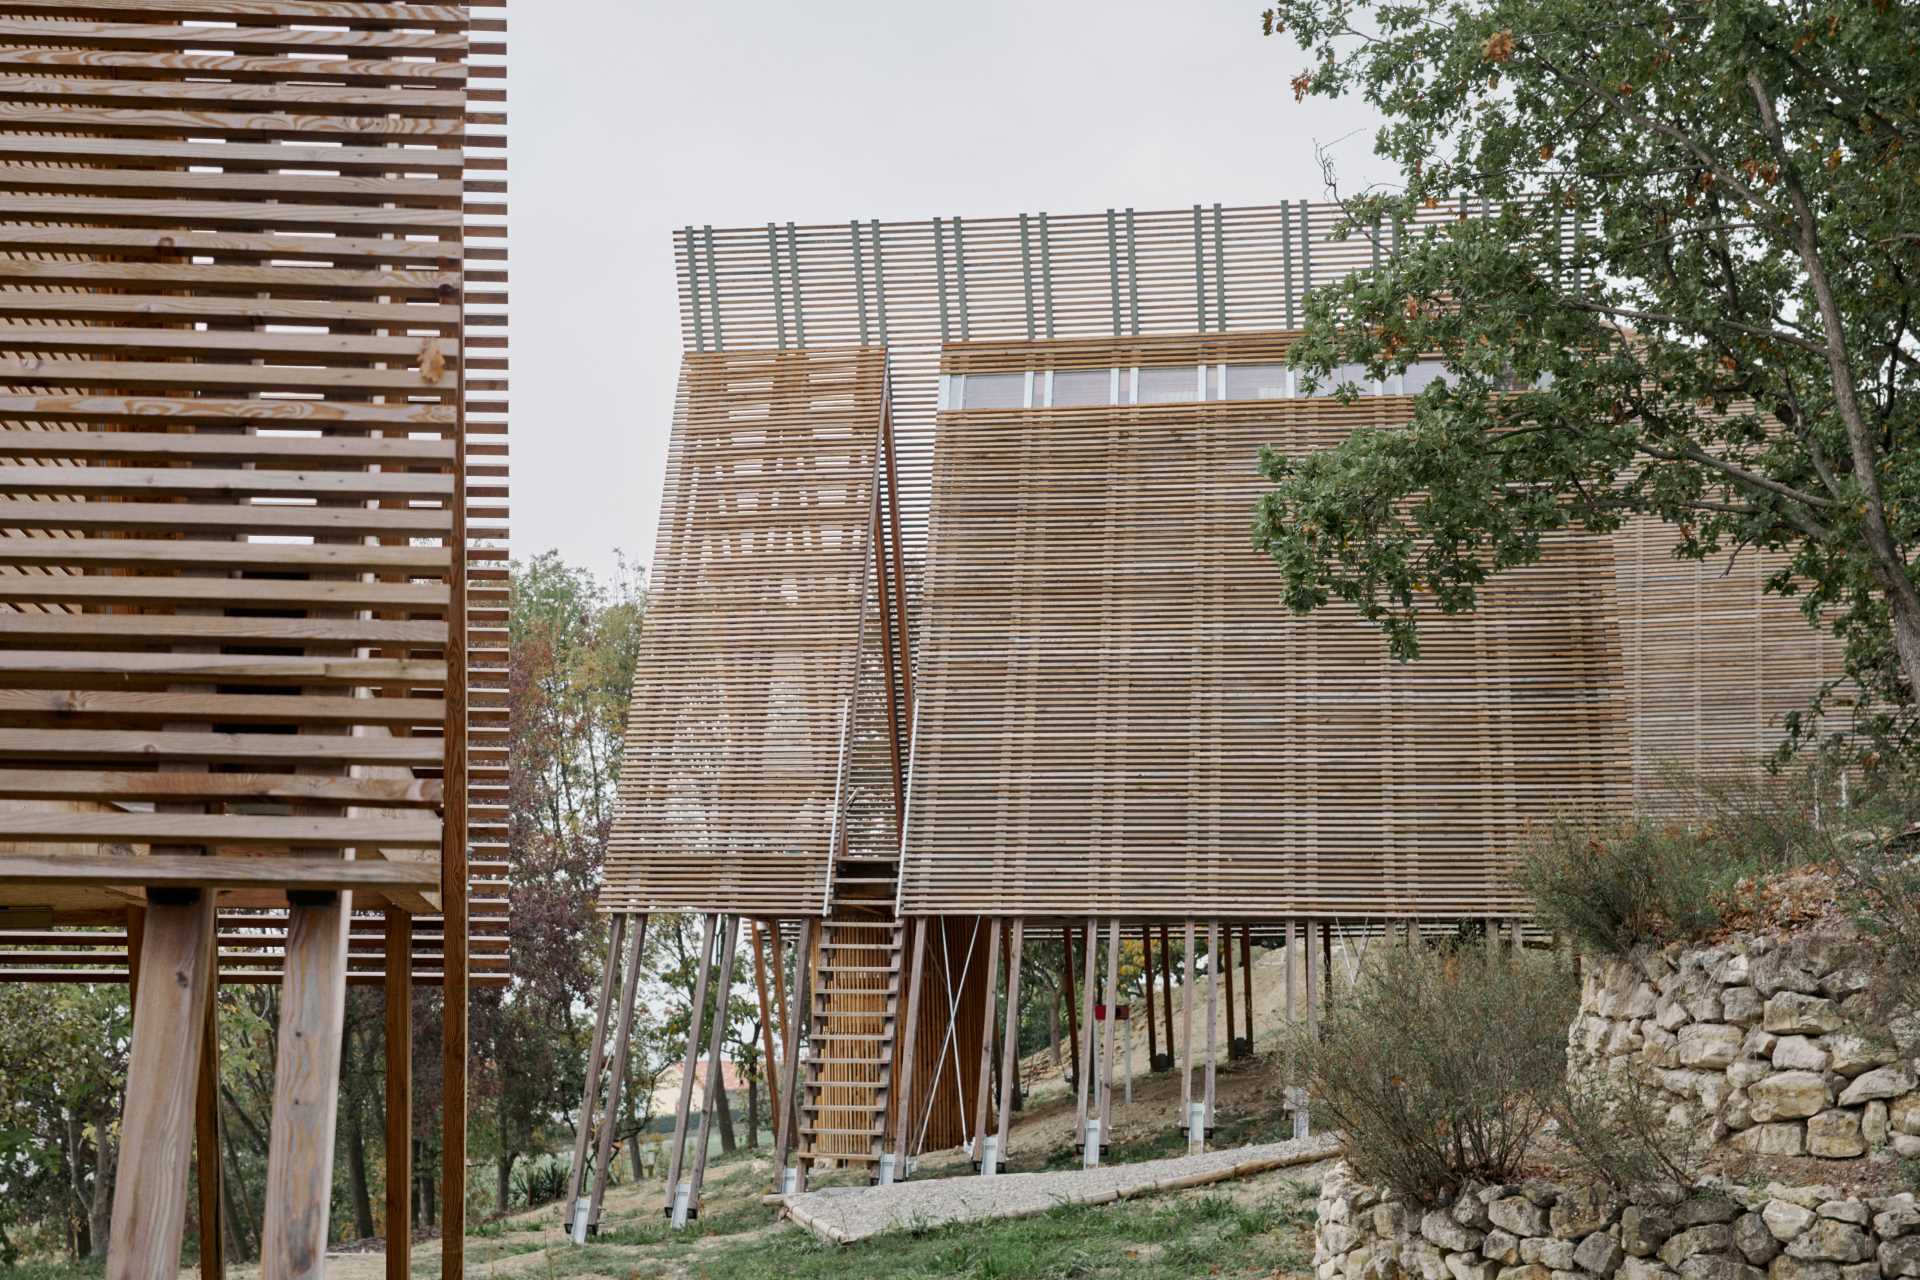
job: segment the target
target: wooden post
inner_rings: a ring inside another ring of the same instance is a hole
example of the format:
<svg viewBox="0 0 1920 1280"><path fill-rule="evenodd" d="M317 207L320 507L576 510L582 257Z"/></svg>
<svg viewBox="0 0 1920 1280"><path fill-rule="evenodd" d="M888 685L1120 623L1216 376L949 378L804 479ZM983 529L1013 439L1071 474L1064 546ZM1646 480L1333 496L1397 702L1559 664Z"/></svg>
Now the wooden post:
<svg viewBox="0 0 1920 1280"><path fill-rule="evenodd" d="M917 1046L927 935L932 919L923 917L906 922L913 932L903 1045L898 1076L898 1095L894 1100L896 1150L895 1155L895 1178L907 1178L914 1110L911 1095Z"/></svg>
<svg viewBox="0 0 1920 1280"><path fill-rule="evenodd" d="M1083 937L1084 995L1084 1023L1088 1032L1083 1039L1084 1052L1079 1059L1077 1090L1077 1112L1076 1131L1083 1148L1087 1137L1088 1104L1090 1081L1094 1066L1094 1040L1095 972L1094 959L1097 919L1089 916Z"/></svg>
<svg viewBox="0 0 1920 1280"><path fill-rule="evenodd" d="M773 1025L770 1013L763 937L759 921L755 919L749 922L755 972L755 980L759 1018L762 1031L762 1076L767 1083L770 1114L778 1114L779 1094L774 1063ZM757 1134L753 1140L757 1144Z"/></svg>
<svg viewBox="0 0 1920 1280"><path fill-rule="evenodd" d="M1076 1073L1080 1071L1081 1056L1080 1051L1079 1019L1080 1013L1076 991L1074 947L1074 929L1063 924L1061 933L1064 956L1064 1003L1068 1021L1070 1058Z"/></svg>
<svg viewBox="0 0 1920 1280"><path fill-rule="evenodd" d="M1245 1036L1248 1052L1252 1053L1255 1039L1254 1020L1255 1007L1251 931L1251 925L1243 925L1240 936L1243 977L1243 989Z"/></svg>
<svg viewBox="0 0 1920 1280"><path fill-rule="evenodd" d="M1224 926L1224 970L1226 1025L1226 1041L1229 1059L1233 1058L1233 1045L1237 1019L1234 989L1234 931L1232 921L1227 921ZM1217 973L1223 966L1217 962L1213 967ZM1210 949L1213 939L1210 935Z"/></svg>
<svg viewBox="0 0 1920 1280"><path fill-rule="evenodd" d="M1303 967L1303 983L1305 999L1305 1014L1309 1036L1317 1038L1319 1026L1319 997L1315 958L1316 932L1324 927L1312 919L1304 922L1302 951Z"/></svg>
<svg viewBox="0 0 1920 1280"><path fill-rule="evenodd" d="M628 923L628 952L608 1073L607 1096L600 1124L587 1223L589 1232L597 1231L604 1193L613 1157L613 1144L620 1117L620 1107L637 986L648 921L648 915L639 914Z"/></svg>
<svg viewBox="0 0 1920 1280"><path fill-rule="evenodd" d="M1193 1013L1195 982L1195 921L1189 916L1184 925L1184 971L1182 989L1182 1048L1181 1052L1183 1077L1182 1108L1179 1123L1183 1130L1188 1127L1193 1099L1193 1070L1194 1066Z"/></svg>
<svg viewBox="0 0 1920 1280"><path fill-rule="evenodd" d="M261 1252L262 1280L318 1280L323 1275L328 1235L351 904L351 893L289 892L290 913L285 958ZM453 1205L443 1217L451 1230Z"/></svg>
<svg viewBox="0 0 1920 1280"><path fill-rule="evenodd" d="M1208 923L1207 946L1209 961L1209 979L1207 1013L1207 1040L1204 1107L1204 1128L1210 1131L1213 1127L1216 1087L1217 1053L1217 1013L1219 989L1219 921L1211 918Z"/></svg>
<svg viewBox="0 0 1920 1280"><path fill-rule="evenodd" d="M1296 1001L1296 960L1295 956L1296 926L1292 919L1287 919L1284 930L1284 991L1285 1007L1284 1020L1290 1024L1298 1017Z"/></svg>
<svg viewBox="0 0 1920 1280"><path fill-rule="evenodd" d="M1143 954L1143 992L1146 1002L1146 1017L1149 1045L1149 1071L1153 1069L1153 1062L1158 1056L1157 1025L1153 987L1152 930L1151 925L1143 925L1141 931Z"/></svg>
<svg viewBox="0 0 1920 1280"><path fill-rule="evenodd" d="M214 950L214 894L205 890L150 890L140 951L141 984L135 1009L106 1275L111 1280L169 1280L178 1274L198 1070L209 991L210 956Z"/></svg>
<svg viewBox="0 0 1920 1280"><path fill-rule="evenodd" d="M782 1056L789 1036L786 1001L786 986L782 932L780 920L775 917L768 924L769 947L772 958L774 1009L777 1042ZM770 1088L770 1117L779 1114L779 1099L782 1095ZM767 1068L770 1085L778 1074L778 1059L769 1059Z"/></svg>
<svg viewBox="0 0 1920 1280"><path fill-rule="evenodd" d="M145 933L146 911L145 906L129 906L126 910L127 950L129 985L128 999L130 1023L138 1001L142 952Z"/></svg>
<svg viewBox="0 0 1920 1280"><path fill-rule="evenodd" d="M996 1149L997 1162L1003 1167L1007 1159L1013 1097L1016 1090L1019 1065L1019 1007L1023 950L1023 919L1015 916L1011 926L1010 957L1007 976L1007 1007L1003 1037L1003 1060Z"/></svg>
<svg viewBox="0 0 1920 1280"><path fill-rule="evenodd" d="M199 1266L201 1280L221 1280L225 1276L224 1237L222 1214L222 1166L219 1105L219 1052L217 1002L219 982L218 941L208 954L208 992L202 1030L203 1046L197 1075L196 1118Z"/></svg>
<svg viewBox="0 0 1920 1280"><path fill-rule="evenodd" d="M609 923L609 941L597 1006L595 1028L592 1037L567 1193L562 1205L562 1225L571 1228L581 1190L587 1185L584 1176L605 1063L606 1035L612 1010L612 992L629 913L614 913Z"/></svg>
<svg viewBox="0 0 1920 1280"><path fill-rule="evenodd" d="M452 554L445 648L441 885L443 914L442 1223L442 1276L464 1280L467 1273L464 1250L468 1123L469 952L468 887L468 786L467 591L468 503L464 497L467 485L467 395L458 395L452 437L450 527L444 543ZM464 275L459 286L459 345L466 350L466 288Z"/></svg>
<svg viewBox="0 0 1920 1280"><path fill-rule="evenodd" d="M1165 1039L1170 1057L1175 1051L1175 1034L1173 1008L1171 951L1168 926L1163 923L1159 926L1161 961L1162 1000L1165 1023Z"/></svg>
<svg viewBox="0 0 1920 1280"><path fill-rule="evenodd" d="M386 1280L410 1280L411 1248L412 1122L411 1027L411 916L403 910L389 905L385 911L384 991L385 995L385 1152Z"/></svg>
<svg viewBox="0 0 1920 1280"><path fill-rule="evenodd" d="M703 934L699 954L694 996L689 1016L688 1038L667 1173L665 1211L670 1219L674 1209L683 1158L705 1009L706 996L717 916L709 913L703 919Z"/></svg>
<svg viewBox="0 0 1920 1280"><path fill-rule="evenodd" d="M1103 1146L1109 1141L1112 1128L1112 1085L1118 990L1117 983L1120 930L1119 920L1116 916L1109 922L1105 987L1104 991L1106 1012L1102 1037L1100 1082L1101 1086L1100 1107L1101 1139Z"/></svg>
<svg viewBox="0 0 1920 1280"><path fill-rule="evenodd" d="M720 960L720 969L708 1053L708 1076L697 1137L689 1201L690 1213L697 1213L707 1163L710 1133L717 1108L717 1097L724 1089L722 1053L728 1023L727 1006L730 996L739 929L739 915L726 916Z"/></svg>
<svg viewBox="0 0 1920 1280"><path fill-rule="evenodd" d="M1324 921L1320 927L1324 986L1327 1007L1331 1007L1335 991L1335 976L1332 951L1333 921Z"/></svg>
<svg viewBox="0 0 1920 1280"><path fill-rule="evenodd" d="M974 1122L970 1156L977 1166L984 1157L986 1127L989 1117L989 1099L997 1007L999 955L1002 923L998 916L989 920L982 1041L974 1113Z"/></svg>
<svg viewBox="0 0 1920 1280"><path fill-rule="evenodd" d="M794 979L791 1011L787 1018L783 1049L784 1105L778 1113L774 1164L774 1191L782 1191L783 1173L793 1141L799 1105L804 1089L798 1078L798 1050L808 1028L807 1010L811 997L811 979L810 960L814 921L809 917L802 919L794 950ZM798 1181L804 1183L804 1168Z"/></svg>

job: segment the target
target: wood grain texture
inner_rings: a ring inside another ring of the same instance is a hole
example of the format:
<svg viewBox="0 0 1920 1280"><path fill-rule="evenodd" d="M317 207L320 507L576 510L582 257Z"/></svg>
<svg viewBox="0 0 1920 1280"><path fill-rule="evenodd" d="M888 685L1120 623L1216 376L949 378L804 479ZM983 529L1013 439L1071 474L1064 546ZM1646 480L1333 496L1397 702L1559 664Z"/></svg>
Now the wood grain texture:
<svg viewBox="0 0 1920 1280"><path fill-rule="evenodd" d="M351 894L340 894L310 901L296 901L290 912L287 973L283 984L261 1246L262 1280L317 1280L324 1275L335 1138Z"/></svg>
<svg viewBox="0 0 1920 1280"><path fill-rule="evenodd" d="M145 910L138 991L114 1199L107 1274L113 1280L164 1280L177 1275L187 1199L188 1170L193 1146L199 1058L204 1037L213 968L215 911L212 893L192 893L179 900L153 901Z"/></svg>
<svg viewBox="0 0 1920 1280"><path fill-rule="evenodd" d="M376 822L409 847L456 846L467 914L448 947L434 894L413 899L417 979L439 983L448 950L483 984L505 979L507 837L505 558L509 363L504 8L388 0L20 0L0 7L0 739L30 734L46 748L14 750L9 795L116 806L155 800L170 820L205 819L189 833L124 812L95 833L72 825L36 838L86 844L174 837L222 851L274 852L260 825L299 816L308 836L280 851L372 848ZM349 953L356 978L379 980L386 960L376 932L361 931ZM279 977L230 938L222 971L235 982ZM248 918L251 940L284 938L285 909ZM329 736L358 742L327 763ZM1 958L0 975L45 968ZM22 829L50 818L15 805ZM27 953L0 931L0 957Z"/></svg>

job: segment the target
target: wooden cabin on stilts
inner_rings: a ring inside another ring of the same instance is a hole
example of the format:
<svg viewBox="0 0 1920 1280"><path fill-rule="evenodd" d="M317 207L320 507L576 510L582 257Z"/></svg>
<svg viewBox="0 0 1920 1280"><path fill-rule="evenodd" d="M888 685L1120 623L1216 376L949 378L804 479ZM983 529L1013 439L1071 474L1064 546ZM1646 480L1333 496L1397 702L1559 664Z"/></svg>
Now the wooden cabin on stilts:
<svg viewBox="0 0 1920 1280"><path fill-rule="evenodd" d="M1565 808L1615 814L1650 802L1662 764L1736 768L1772 748L1780 715L1838 670L1838 648L1760 586L1776 561L1747 556L1729 572L1671 559L1671 536L1649 521L1608 536L1567 530L1536 565L1494 578L1475 614L1432 619L1417 664L1393 663L1375 629L1351 613L1285 614L1274 569L1250 544L1263 447L1296 456L1409 421L1413 397L1447 370L1431 358L1381 379L1345 369L1351 400L1308 386L1288 362L1311 288L1373 264L1386 245L1483 211L1447 207L1345 238L1339 206L1298 201L1273 206L683 230L676 237L684 363L605 908L627 922L629 979L647 916L692 911L723 945L700 965L722 988L744 918L759 992L774 978L777 1190L798 1189L821 1163L858 1163L889 1183L928 1151L964 1148L984 1175L1009 1167L1031 946L1056 943L1082 1159L1097 1164L1127 1103L1133 1026L1143 1020L1151 1069L1180 1073L1180 1103L1166 1118L1200 1147L1214 1130L1222 1066L1255 1052L1259 992L1312 1029L1373 947L1482 932L1490 944L1520 945L1529 910L1509 875L1528 818ZM698 1212L704 1126L693 1125L697 1050L715 1089L719 1054L696 1013L680 1084L663 1210L678 1223ZM592 1071L582 1111L609 1132L621 1067ZM617 1042L635 1012L609 973L599 1004ZM1747 661L1708 660L1699 638L1709 632ZM598 1199L578 1191L581 1229L591 1231ZM1285 951L1277 975L1255 952Z"/></svg>

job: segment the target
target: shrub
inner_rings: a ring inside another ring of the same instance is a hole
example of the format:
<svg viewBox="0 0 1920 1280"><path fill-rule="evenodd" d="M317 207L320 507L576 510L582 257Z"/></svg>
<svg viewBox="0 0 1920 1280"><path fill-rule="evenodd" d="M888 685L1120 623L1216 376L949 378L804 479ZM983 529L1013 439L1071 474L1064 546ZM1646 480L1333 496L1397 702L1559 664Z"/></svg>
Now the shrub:
<svg viewBox="0 0 1920 1280"><path fill-rule="evenodd" d="M1536 831L1523 848L1518 875L1522 887L1535 901L1539 923L1574 936L1588 951L1620 955L1641 944L1700 938L1751 913L1756 886L1778 873L1814 865L1830 871L1849 909L1869 932L1881 935L1904 957L1920 962L1920 910L1912 907L1920 873L1899 846L1920 813L1915 791L1906 773L1882 768L1863 780L1818 763L1786 775L1667 773L1665 810L1676 816L1658 821L1643 817L1612 822L1562 814Z"/></svg>
<svg viewBox="0 0 1920 1280"><path fill-rule="evenodd" d="M1565 1085L1552 1110L1567 1163L1623 1193L1662 1188L1693 1189L1696 1180L1692 1171L1702 1135L1669 1122L1667 1103L1637 1069L1611 1074L1591 1072Z"/></svg>
<svg viewBox="0 0 1920 1280"><path fill-rule="evenodd" d="M1603 954L1623 954L1641 942L1706 933L1720 924L1735 885L1753 870L1745 860L1732 857L1724 846L1696 832L1643 820L1606 824L1576 817L1557 817L1524 845L1519 871L1520 886L1534 899L1537 920L1549 929L1570 934L1584 949Z"/></svg>
<svg viewBox="0 0 1920 1280"><path fill-rule="evenodd" d="M570 1159L557 1155L545 1155L530 1160L517 1167L512 1174L513 1198L530 1208L561 1199L565 1195L570 1171Z"/></svg>
<svg viewBox="0 0 1920 1280"><path fill-rule="evenodd" d="M1445 1202L1467 1181L1510 1181L1562 1088L1567 1025L1575 1005L1576 983L1570 969L1555 956L1522 955L1492 958L1481 948L1424 949L1393 946L1377 952L1351 992L1326 1012L1317 1041L1297 1027L1290 1040L1299 1078L1325 1119L1346 1131L1349 1159L1359 1176L1424 1204Z"/></svg>

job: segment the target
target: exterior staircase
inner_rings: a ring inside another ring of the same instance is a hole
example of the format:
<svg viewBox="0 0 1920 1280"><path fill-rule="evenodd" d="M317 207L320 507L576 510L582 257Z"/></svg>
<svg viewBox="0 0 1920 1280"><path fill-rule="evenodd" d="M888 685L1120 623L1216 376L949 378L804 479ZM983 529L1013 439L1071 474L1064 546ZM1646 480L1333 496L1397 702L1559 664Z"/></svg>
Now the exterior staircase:
<svg viewBox="0 0 1920 1280"><path fill-rule="evenodd" d="M890 913L844 907L824 924L810 1011L810 1054L806 1061L800 1107L799 1150L803 1159L877 1165L890 1135L896 1044L903 990L901 929Z"/></svg>

